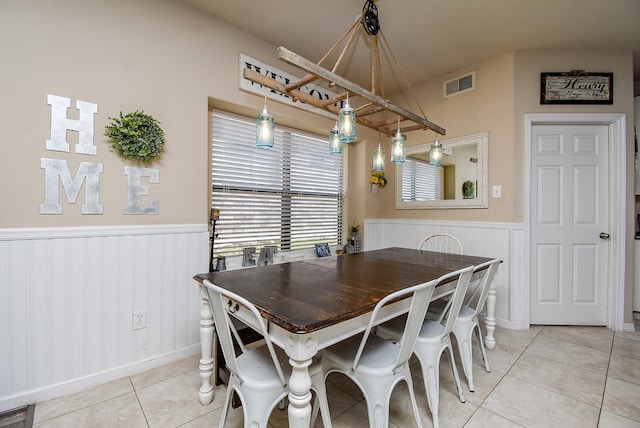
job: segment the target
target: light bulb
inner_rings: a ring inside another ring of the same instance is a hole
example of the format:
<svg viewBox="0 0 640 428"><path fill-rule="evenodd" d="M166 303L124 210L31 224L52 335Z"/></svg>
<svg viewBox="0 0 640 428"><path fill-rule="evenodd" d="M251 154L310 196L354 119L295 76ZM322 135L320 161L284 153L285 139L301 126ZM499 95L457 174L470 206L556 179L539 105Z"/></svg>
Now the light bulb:
<svg viewBox="0 0 640 428"><path fill-rule="evenodd" d="M398 129L396 135L392 138L391 151L391 161L394 163L401 163L405 162L406 158L406 139L401 133L400 129Z"/></svg>
<svg viewBox="0 0 640 428"><path fill-rule="evenodd" d="M376 171L384 171L385 167L385 153L384 151L379 144L377 149L374 150L373 157L373 170Z"/></svg>
<svg viewBox="0 0 640 428"><path fill-rule="evenodd" d="M260 148L269 148L273 147L274 143L274 121L273 116L269 113L266 104L257 119L256 138L256 146Z"/></svg>

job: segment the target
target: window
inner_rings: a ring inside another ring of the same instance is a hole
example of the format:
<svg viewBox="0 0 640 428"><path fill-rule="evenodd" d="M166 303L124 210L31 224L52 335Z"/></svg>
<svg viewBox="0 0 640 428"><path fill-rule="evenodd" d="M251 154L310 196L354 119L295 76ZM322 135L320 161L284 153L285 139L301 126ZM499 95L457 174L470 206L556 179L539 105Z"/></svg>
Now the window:
<svg viewBox="0 0 640 428"><path fill-rule="evenodd" d="M275 146L271 149L255 148L255 120L215 110L212 114L212 205L220 211L220 218L216 224L215 254L236 255L241 254L244 247L277 246L278 251L285 251L312 248L319 242L337 245L342 243L344 186L343 156L329 155L327 137L308 134L294 129L276 126Z"/></svg>
<svg viewBox="0 0 640 428"><path fill-rule="evenodd" d="M441 200L441 174L439 168L428 163L414 160L408 160L403 164L402 175L402 200L422 201Z"/></svg>

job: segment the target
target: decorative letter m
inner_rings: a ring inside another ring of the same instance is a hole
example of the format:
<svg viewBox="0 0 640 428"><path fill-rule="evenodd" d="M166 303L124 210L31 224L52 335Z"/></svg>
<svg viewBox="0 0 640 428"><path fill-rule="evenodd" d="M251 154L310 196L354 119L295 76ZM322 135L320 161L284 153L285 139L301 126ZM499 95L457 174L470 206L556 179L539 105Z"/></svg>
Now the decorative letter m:
<svg viewBox="0 0 640 428"><path fill-rule="evenodd" d="M98 163L80 162L76 176L72 180L66 160L62 160L41 158L41 168L45 170L45 200L43 204L40 204L40 214L62 214L62 206L59 202L59 194L58 177L59 177L67 197L68 203L75 203L83 182L86 180L85 202L82 206L81 214L103 214L103 207L99 204L100 179L100 175L103 171L103 165Z"/></svg>

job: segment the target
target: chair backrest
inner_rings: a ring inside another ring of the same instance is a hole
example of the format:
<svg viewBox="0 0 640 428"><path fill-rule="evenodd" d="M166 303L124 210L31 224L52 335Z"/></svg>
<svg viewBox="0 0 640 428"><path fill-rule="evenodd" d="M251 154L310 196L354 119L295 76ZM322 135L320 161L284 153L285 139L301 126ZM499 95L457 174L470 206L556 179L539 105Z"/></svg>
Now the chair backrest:
<svg viewBox="0 0 640 428"><path fill-rule="evenodd" d="M499 266L502 260L498 259L495 259L476 266L473 273L475 277L477 272L481 274L481 275L477 284L471 283L470 288L474 287L472 292L464 299L464 304L469 307L474 311L472 316L476 316L483 308L487 298L490 287Z"/></svg>
<svg viewBox="0 0 640 428"><path fill-rule="evenodd" d="M440 278L440 282L446 282L457 275L458 277L454 290L445 308L440 317L439 321L444 323L443 337L451 333L456 319L459 313L475 267L473 265L466 268L455 271L445 275Z"/></svg>
<svg viewBox="0 0 640 428"><path fill-rule="evenodd" d="M233 335L244 353L245 347L230 316L231 313L241 310L248 310L255 319L255 323L251 323L254 328L259 328L258 332L262 335L269 350L270 354L279 376L282 386L286 385L286 380L268 333L266 323L255 306L244 298L236 294L218 286L205 279L203 283L206 287L210 304L215 322L218 339L224 355L225 361L230 371L242 380L242 376L238 371L235 352L232 335Z"/></svg>
<svg viewBox="0 0 640 428"><path fill-rule="evenodd" d="M439 280L436 279L431 281L397 291L386 296L378 302L372 312L366 329L352 365L353 371L357 368L359 361L368 339L372 328L380 323L380 310L389 303L397 299L406 298L411 298L407 316L407 320L403 334L399 342L400 348L394 369L400 366L408 361L412 354L423 319L424 320L433 291Z"/></svg>
<svg viewBox="0 0 640 428"><path fill-rule="evenodd" d="M463 247L459 239L452 235L447 233L437 233L428 236L422 240L418 246L419 250L435 251L454 254L463 254Z"/></svg>

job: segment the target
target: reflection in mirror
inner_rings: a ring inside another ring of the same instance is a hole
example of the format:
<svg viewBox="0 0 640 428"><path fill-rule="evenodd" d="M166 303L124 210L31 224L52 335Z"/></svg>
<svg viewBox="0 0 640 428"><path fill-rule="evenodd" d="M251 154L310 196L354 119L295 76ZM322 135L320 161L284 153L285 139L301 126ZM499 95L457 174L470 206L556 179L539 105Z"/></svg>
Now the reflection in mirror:
<svg viewBox="0 0 640 428"><path fill-rule="evenodd" d="M398 164L396 168L396 208L403 209L447 208L488 208L487 168L488 134L484 133L441 141L443 147L444 161L442 166L434 166L429 163L430 143L407 148L407 160L402 164Z"/></svg>

